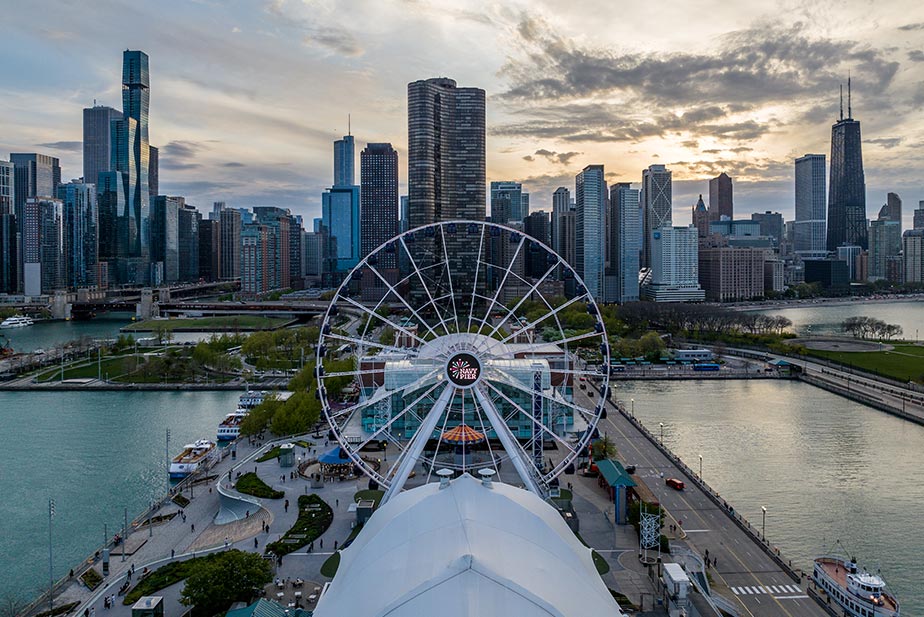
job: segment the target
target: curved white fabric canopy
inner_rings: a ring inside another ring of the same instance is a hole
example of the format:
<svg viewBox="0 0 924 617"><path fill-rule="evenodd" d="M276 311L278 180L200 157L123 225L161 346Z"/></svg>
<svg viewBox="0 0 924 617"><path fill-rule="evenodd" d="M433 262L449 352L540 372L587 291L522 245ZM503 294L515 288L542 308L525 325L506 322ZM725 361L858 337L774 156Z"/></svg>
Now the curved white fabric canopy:
<svg viewBox="0 0 924 617"><path fill-rule="evenodd" d="M532 493L495 481L490 488L466 473L442 490L435 482L397 494L373 515L352 545L342 553L338 573L313 612L316 617L359 616L418 617L425 614L446 617L623 615L594 567L590 550L581 544L554 508Z"/></svg>

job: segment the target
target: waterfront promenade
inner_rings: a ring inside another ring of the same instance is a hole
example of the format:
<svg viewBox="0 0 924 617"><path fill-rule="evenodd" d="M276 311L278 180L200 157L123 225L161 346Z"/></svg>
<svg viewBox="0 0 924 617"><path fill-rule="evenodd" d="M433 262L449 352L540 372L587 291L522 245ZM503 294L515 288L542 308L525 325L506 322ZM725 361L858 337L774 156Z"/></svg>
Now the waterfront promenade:
<svg viewBox="0 0 924 617"><path fill-rule="evenodd" d="M770 555L776 549L757 540L757 530L750 523L740 521L734 513L734 504L728 504L720 497L713 497L709 488L698 486L684 464L668 453L627 411L608 401L609 414L598 425L598 429L615 443L621 459L636 466L636 474L647 484L681 532L678 547L686 546L702 556L708 549L710 559L717 559L717 565L708 569L712 579L712 590L734 604L741 615L802 617L819 616L828 614L809 594L805 580L799 571L790 570L785 556L775 558ZM668 477L676 477L686 482L685 491L676 491L666 486L663 480ZM594 404L583 391L576 391L575 395L584 406Z"/></svg>

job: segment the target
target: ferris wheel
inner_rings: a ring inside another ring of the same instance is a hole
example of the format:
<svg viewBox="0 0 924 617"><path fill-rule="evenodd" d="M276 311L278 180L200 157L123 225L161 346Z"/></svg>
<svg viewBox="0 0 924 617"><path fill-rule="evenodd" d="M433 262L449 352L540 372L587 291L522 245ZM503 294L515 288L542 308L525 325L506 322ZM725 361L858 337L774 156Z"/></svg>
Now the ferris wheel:
<svg viewBox="0 0 924 617"><path fill-rule="evenodd" d="M386 499L401 490L412 473L428 481L438 470L476 471L486 475L513 468L526 488L542 495L562 472L573 471L576 458L586 454L609 390L609 371L594 367L609 367L609 346L601 314L591 294L572 267L549 247L517 229L487 222L453 221L432 224L402 233L362 259L338 287L323 318L317 353L316 375L323 412L345 457L386 490ZM594 400L575 396L578 386L596 388L603 394Z"/></svg>

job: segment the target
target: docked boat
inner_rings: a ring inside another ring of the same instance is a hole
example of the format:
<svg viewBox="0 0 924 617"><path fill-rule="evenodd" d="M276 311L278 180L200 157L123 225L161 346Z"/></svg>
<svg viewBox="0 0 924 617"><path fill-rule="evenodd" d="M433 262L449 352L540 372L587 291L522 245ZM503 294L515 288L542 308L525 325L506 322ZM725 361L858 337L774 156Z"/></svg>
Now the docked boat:
<svg viewBox="0 0 924 617"><path fill-rule="evenodd" d="M32 319L26 316L16 315L3 320L0 324L0 328L7 329L26 327L34 325L34 323Z"/></svg>
<svg viewBox="0 0 924 617"><path fill-rule="evenodd" d="M239 397L239 402L238 406L240 409L249 410L259 406L264 400L269 393L266 391L251 391L249 390Z"/></svg>
<svg viewBox="0 0 924 617"><path fill-rule="evenodd" d="M813 577L815 584L840 606L848 617L899 617L900 613L898 600L885 590L886 584L880 575L871 573L858 566L855 560L833 555L815 558Z"/></svg>
<svg viewBox="0 0 924 617"><path fill-rule="evenodd" d="M169 476L173 479L182 479L193 473L202 466L207 465L215 455L217 451L216 443L205 439L199 439L195 443L186 445L181 453L173 459L169 469Z"/></svg>
<svg viewBox="0 0 924 617"><path fill-rule="evenodd" d="M232 441L238 438L240 434L240 425L243 420L249 413L245 410L238 410L238 411L228 414L222 422L218 425L217 436L217 441Z"/></svg>

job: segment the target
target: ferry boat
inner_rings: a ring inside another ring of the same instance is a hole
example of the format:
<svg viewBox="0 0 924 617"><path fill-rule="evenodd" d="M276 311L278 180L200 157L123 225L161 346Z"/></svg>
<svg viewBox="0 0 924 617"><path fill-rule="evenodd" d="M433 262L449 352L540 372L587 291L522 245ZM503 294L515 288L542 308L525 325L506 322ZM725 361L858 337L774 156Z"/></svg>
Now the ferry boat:
<svg viewBox="0 0 924 617"><path fill-rule="evenodd" d="M254 408L260 405L268 394L268 391L251 391L249 390L239 397L239 402L238 406L240 409L249 410Z"/></svg>
<svg viewBox="0 0 924 617"><path fill-rule="evenodd" d="M899 604L896 598L886 591L884 579L879 575L870 573L858 566L855 560L834 555L815 558L813 577L815 584L821 589L843 609L845 615L851 617L900 617Z"/></svg>
<svg viewBox="0 0 924 617"><path fill-rule="evenodd" d="M6 319L0 324L0 328L8 329L32 326L35 324L32 319L28 317L20 315L13 316Z"/></svg>
<svg viewBox="0 0 924 617"><path fill-rule="evenodd" d="M239 409L238 411L228 414L222 422L218 425L217 436L217 441L232 441L238 438L240 434L240 425L243 420L248 414L247 410Z"/></svg>
<svg viewBox="0 0 924 617"><path fill-rule="evenodd" d="M205 439L199 439L195 443L186 445L181 453L173 459L169 469L169 476L173 479L181 479L186 477L196 471L199 467L208 463L217 452L216 443Z"/></svg>

